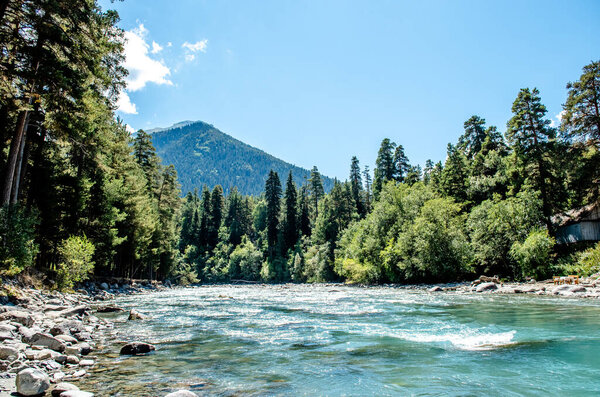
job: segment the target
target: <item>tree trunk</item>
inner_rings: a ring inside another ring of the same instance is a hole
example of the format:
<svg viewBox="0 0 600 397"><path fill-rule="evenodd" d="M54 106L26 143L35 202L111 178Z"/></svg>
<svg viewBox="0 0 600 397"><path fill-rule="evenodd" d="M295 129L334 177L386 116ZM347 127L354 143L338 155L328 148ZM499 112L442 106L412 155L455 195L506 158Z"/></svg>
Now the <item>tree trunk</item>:
<svg viewBox="0 0 600 397"><path fill-rule="evenodd" d="M21 140L19 152L15 172L13 179L13 184L11 194L11 204L17 204L19 194L20 184L22 172L23 163L23 159L27 138L27 128L26 128Z"/></svg>
<svg viewBox="0 0 600 397"><path fill-rule="evenodd" d="M11 195L16 167L21 144L23 137L28 116L28 110L22 110L19 115L17 125L11 143L8 160L5 169L5 174L1 200L2 207L10 204Z"/></svg>

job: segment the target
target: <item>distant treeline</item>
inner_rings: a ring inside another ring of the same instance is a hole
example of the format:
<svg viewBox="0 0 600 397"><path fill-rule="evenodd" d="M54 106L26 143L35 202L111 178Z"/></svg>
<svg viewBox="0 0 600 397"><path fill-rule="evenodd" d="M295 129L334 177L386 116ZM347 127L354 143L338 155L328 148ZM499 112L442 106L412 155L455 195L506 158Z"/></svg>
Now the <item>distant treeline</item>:
<svg viewBox="0 0 600 397"><path fill-rule="evenodd" d="M600 247L583 244L559 249L554 238L555 230L551 215L570 209L597 202L600 196L600 61L584 67L580 80L567 84L567 97L560 127L552 127L537 89L521 89L512 106L512 115L503 134L476 115L464 122L464 131L456 144L449 144L445 163L428 161L424 168L410 164L402 146L384 138L378 153L372 182L368 167L361 171L357 157L352 158L348 181L336 183L329 194L324 194L319 172L314 168L307 184L297 187L290 172L283 189L280 176L272 170L260 198L242 196L235 190L225 199L221 187L188 194L183 205L180 250L183 255L178 274L181 280L224 281L233 279L300 282L343 281L368 283L453 281L484 273L519 279L569 272L588 274L599 270Z"/></svg>

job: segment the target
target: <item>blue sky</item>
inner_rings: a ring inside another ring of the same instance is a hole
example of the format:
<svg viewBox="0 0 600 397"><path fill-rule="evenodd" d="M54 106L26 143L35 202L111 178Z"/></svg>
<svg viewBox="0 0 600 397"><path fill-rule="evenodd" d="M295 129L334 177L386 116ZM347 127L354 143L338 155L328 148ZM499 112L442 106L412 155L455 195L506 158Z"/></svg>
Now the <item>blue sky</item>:
<svg viewBox="0 0 600 397"><path fill-rule="evenodd" d="M600 58L600 1L296 1L286 0L264 1L128 0L121 2L99 1L103 8L117 9L128 40L126 65L131 72L128 89L121 98L119 116L134 129L168 126L183 120L202 120L243 141L294 164L308 168L317 165L323 174L346 180L352 155L357 155L362 165L373 167L380 142L385 136L402 145L412 163L423 165L427 159L445 160L447 142L456 142L465 120L475 113L504 133L512 103L521 87L538 87L549 116L554 120L566 98L565 84L578 78L584 65Z"/></svg>

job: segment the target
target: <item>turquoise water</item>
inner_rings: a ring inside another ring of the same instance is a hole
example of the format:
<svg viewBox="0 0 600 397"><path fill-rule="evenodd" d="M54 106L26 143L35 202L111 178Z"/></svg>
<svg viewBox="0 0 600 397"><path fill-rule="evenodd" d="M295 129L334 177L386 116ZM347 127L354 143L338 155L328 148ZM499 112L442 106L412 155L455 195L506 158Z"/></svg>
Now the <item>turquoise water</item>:
<svg viewBox="0 0 600 397"><path fill-rule="evenodd" d="M474 395L516 396L563 395L600 395L600 301L531 296L464 295L385 287L371 288L323 285L280 285L276 286L208 286L119 298L116 303L125 308L134 308L150 316L146 321L127 322L122 314L112 337L118 340L142 340L156 344L158 351L147 356L118 357L118 345L107 343L90 378L83 381L86 389L102 395L133 396L160 396L179 388L190 389L200 395L443 395L457 396Z"/></svg>

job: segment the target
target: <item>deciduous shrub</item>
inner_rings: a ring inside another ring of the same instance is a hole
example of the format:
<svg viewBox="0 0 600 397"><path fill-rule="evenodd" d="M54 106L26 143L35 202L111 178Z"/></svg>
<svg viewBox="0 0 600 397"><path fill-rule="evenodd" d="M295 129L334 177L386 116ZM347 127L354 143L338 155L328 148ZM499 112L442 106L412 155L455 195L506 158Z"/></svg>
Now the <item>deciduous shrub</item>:
<svg viewBox="0 0 600 397"><path fill-rule="evenodd" d="M59 254L62 261L58 264L57 275L58 286L60 289L71 288L75 282L81 282L88 278L94 267L94 263L92 259L95 249L94 245L84 236L71 236L62 242L59 248Z"/></svg>

